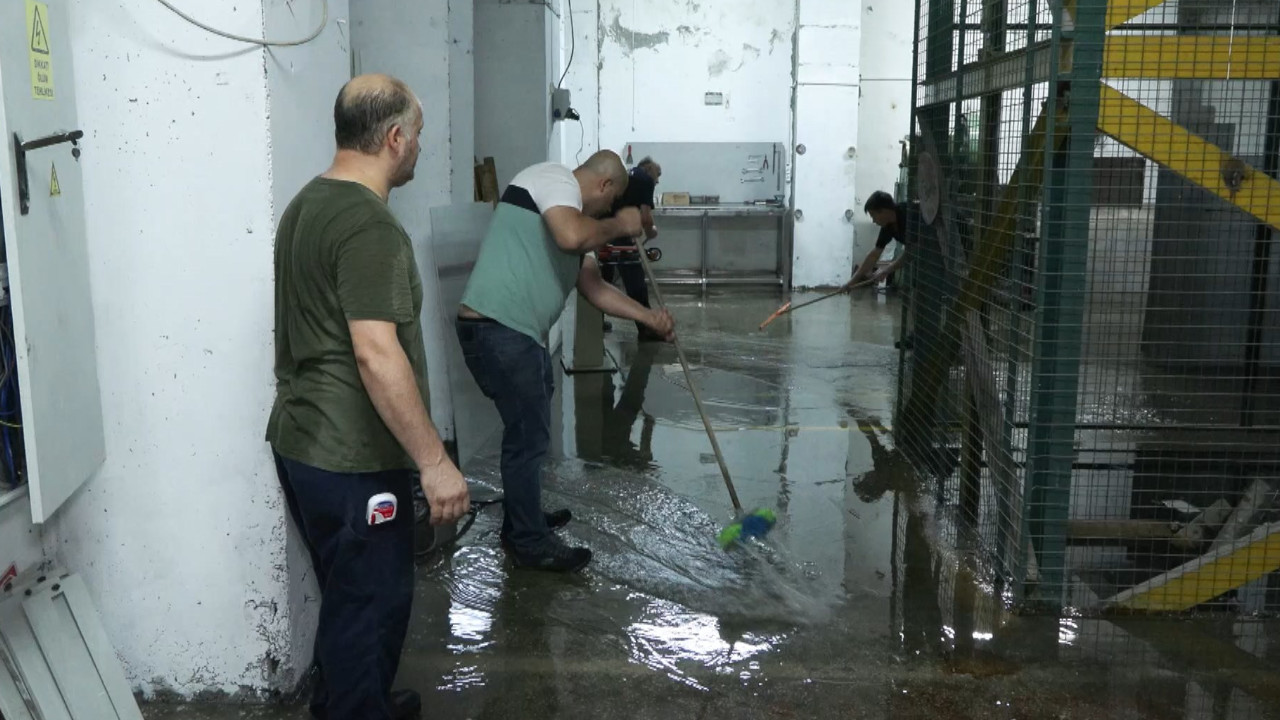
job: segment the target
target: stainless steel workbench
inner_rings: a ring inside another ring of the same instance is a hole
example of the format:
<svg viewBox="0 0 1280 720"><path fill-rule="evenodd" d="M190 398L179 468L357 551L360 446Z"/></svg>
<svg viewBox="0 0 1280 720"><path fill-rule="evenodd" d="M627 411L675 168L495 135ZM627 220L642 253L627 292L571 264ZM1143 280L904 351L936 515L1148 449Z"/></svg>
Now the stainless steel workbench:
<svg viewBox="0 0 1280 720"><path fill-rule="evenodd" d="M661 284L700 285L704 291L711 285L774 285L789 291L791 276L791 214L786 207L771 205L724 204L716 205L663 206L653 210L660 235L653 243L662 249L663 259L655 269L655 276Z"/></svg>

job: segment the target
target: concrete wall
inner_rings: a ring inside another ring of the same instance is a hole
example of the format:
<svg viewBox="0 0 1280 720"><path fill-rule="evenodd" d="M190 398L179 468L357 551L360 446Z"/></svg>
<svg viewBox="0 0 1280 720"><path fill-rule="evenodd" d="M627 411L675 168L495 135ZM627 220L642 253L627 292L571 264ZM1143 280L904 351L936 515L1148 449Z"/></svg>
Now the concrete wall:
<svg viewBox="0 0 1280 720"><path fill-rule="evenodd" d="M800 0L798 16L795 109L794 208L797 216L793 253L793 285L797 287L836 286L849 279L854 261L854 221L859 219L854 207L859 156L861 8L840 0ZM798 148L802 145L807 149L802 155Z"/></svg>
<svg viewBox="0 0 1280 720"><path fill-rule="evenodd" d="M460 39L469 23L469 10L456 8L463 3L388 3L383 0L353 0L351 7L352 42L357 73L384 72L403 79L418 95L424 110L422 148L413 182L392 192L390 205L415 243L415 250L423 270L425 304L422 322L430 369L449 366L442 350L449 330L446 314L439 312L439 294L430 239L431 232L430 209L451 203L459 189L455 161L461 160L455 150L467 151L461 143L456 150L450 140L460 116L452 110L454 97L465 103L468 94L460 88L455 89L455 66L466 76L470 64L469 45ZM432 417L446 441L456 440L452 397L447 372L429 372ZM470 172L471 161L463 161L466 170Z"/></svg>
<svg viewBox="0 0 1280 720"><path fill-rule="evenodd" d="M352 71L352 33L345 2L330 8L336 16L317 43L301 47L273 48L266 53L273 224L277 223L298 190L329 166L334 148L332 114L335 95ZM319 590L308 555L296 528L289 522L286 537L285 559L288 571L287 644L278 681L286 687L294 685L309 662L319 610ZM320 20L294 5L275 0L265 3L265 35L284 39L300 35L300 19L310 29ZM278 634L272 637L277 644L286 638Z"/></svg>
<svg viewBox="0 0 1280 720"><path fill-rule="evenodd" d="M655 0L639 5L628 0L600 0L597 22L599 97L598 129L602 147L620 149L628 141L692 142L729 141L788 142L791 128L790 106L795 2L688 2L684 0ZM705 93L723 93L725 105L706 106Z"/></svg>
<svg viewBox="0 0 1280 720"><path fill-rule="evenodd" d="M563 87L569 89L573 106L581 116L581 120L555 123L553 134L559 141L559 154L551 154L565 164L574 167L600 147L599 137L601 110L599 84L599 71L603 49L600 43L598 4L594 2L577 2L572 9L572 27L570 27L568 8L560 16L561 51L555 81L564 75ZM572 51L572 63L568 58Z"/></svg>
<svg viewBox="0 0 1280 720"><path fill-rule="evenodd" d="M471 203L475 195L475 96L474 3L470 0L449 0L449 88L452 201L456 203Z"/></svg>
<svg viewBox="0 0 1280 720"><path fill-rule="evenodd" d="M547 149L550 136L549 87L552 82L548 70L548 10L543 4L503 3L490 0L475 3L474 12L475 62L475 152L479 158L495 157L500 192L521 169L548 159Z"/></svg>
<svg viewBox="0 0 1280 720"><path fill-rule="evenodd" d="M571 165L598 149L612 149L624 154L628 142L685 142L758 141L791 144L791 85L795 3L695 3L666 0L637 5L619 0L604 0L598 3L574 3L572 42L566 36L560 57L566 60L571 50L574 56L565 81L582 122L560 123L560 158ZM725 105L708 106L705 97L708 92L722 93ZM562 31L568 37L567 21Z"/></svg>
<svg viewBox="0 0 1280 720"><path fill-rule="evenodd" d="M259 691L291 685L298 662L292 650L284 512L263 432L272 396L272 236L279 203L309 174L323 168L333 149L325 134L334 93L346 76L345 0L330 0L331 18L323 37L301 49L269 52L210 36L150 0L72 0L70 13L80 119L87 136L82 162L107 451L106 465L47 527L48 551L85 578L132 684L147 692L168 688L179 693ZM248 0L232 4L200 4L200 18L218 28L247 35L304 36L319 20L319 4Z"/></svg>
<svg viewBox="0 0 1280 720"><path fill-rule="evenodd" d="M423 104L425 126L422 138L422 149L414 181L392 193L391 206L412 237L421 237L430 231L430 207L449 203L453 193L453 176L450 143L451 109L450 66L451 31L448 5L442 2L406 3L388 3L383 0L353 0L351 6L352 37L358 73L385 72L401 78L417 93Z"/></svg>
<svg viewBox="0 0 1280 720"><path fill-rule="evenodd" d="M564 125L564 156L571 164L582 146L582 157L601 147L622 151L627 141L674 142L760 141L789 143L791 123L790 102L795 3L691 3L680 0L656 0L641 7L619 0L602 0L598 3L578 3L573 6L575 53L565 83L582 118L581 126ZM724 106L705 105L706 92L724 93ZM566 59L572 45L566 39L561 55Z"/></svg>
<svg viewBox="0 0 1280 720"><path fill-rule="evenodd" d="M873 0L863 5L861 19L861 66L857 158L855 184L856 190L852 208L855 212L855 263L860 261L873 246L880 230L863 211L866 200L878 189L892 194L898 177L901 152L900 141L910 134L910 125L914 3L885 0Z"/></svg>
<svg viewBox="0 0 1280 720"><path fill-rule="evenodd" d="M491 156L495 158L500 193L523 168L552 159L577 165L562 155L564 139L560 122L553 125L551 120L550 91L563 73L565 58L561 52L568 15L564 2L536 2L481 0L474 5L475 61L474 65L475 153L477 159ZM554 351L562 341L561 323L557 323L549 333L549 345Z"/></svg>

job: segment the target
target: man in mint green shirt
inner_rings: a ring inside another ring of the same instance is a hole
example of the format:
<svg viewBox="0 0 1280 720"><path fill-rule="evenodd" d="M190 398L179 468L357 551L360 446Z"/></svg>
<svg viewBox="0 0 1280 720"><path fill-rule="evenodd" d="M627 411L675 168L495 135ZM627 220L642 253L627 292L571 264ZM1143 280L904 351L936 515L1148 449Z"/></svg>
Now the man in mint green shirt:
<svg viewBox="0 0 1280 720"><path fill-rule="evenodd" d="M567 547L551 531L572 518L567 510L546 514L541 507L541 467L550 445L551 399L554 392L553 365L547 349L548 335L573 289L606 314L638 322L664 338L671 338L674 325L669 313L647 309L605 281L591 252L620 237L635 237L643 232L639 210L625 207L613 217L604 220L627 187L628 175L618 154L601 150L575 171L556 163L537 164L519 173L506 189L495 212L464 295L458 318L458 333L467 365L484 394L495 402L504 424L501 470L504 490L503 542L518 566L549 571L577 571L591 561L590 549Z"/></svg>

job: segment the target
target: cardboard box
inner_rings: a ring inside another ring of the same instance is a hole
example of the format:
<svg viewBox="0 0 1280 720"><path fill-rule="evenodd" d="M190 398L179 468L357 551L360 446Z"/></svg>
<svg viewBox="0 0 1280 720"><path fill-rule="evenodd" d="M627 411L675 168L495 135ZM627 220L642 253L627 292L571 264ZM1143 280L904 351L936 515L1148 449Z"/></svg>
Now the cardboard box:
<svg viewBox="0 0 1280 720"><path fill-rule="evenodd" d="M691 204L691 198L689 192L668 192L662 194L662 204L665 206L687 206Z"/></svg>

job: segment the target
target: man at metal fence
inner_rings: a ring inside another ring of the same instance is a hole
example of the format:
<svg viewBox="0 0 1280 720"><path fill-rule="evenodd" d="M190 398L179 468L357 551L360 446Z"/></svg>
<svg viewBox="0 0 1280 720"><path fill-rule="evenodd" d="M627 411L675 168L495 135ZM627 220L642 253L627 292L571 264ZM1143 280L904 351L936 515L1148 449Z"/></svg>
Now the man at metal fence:
<svg viewBox="0 0 1280 720"><path fill-rule="evenodd" d="M906 224L906 214L889 193L882 191L876 191L870 196L865 204L864 209L876 225L880 227L880 232L874 247L855 270L853 277L845 287L848 288L870 279L873 285L891 277L903 264L908 256ZM902 245L893 261L885 269L877 270L877 266L886 248L895 240Z"/></svg>

